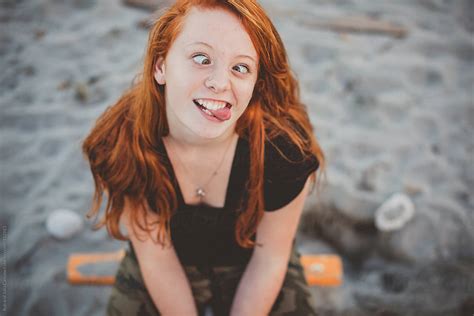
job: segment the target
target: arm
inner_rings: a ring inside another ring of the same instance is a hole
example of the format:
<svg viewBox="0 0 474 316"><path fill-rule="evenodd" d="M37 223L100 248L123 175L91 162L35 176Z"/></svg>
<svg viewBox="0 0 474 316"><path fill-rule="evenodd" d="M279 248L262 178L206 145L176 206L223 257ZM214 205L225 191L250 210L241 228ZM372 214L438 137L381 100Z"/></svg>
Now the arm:
<svg viewBox="0 0 474 316"><path fill-rule="evenodd" d="M262 247L256 246L252 256L239 284L231 309L231 316L252 315L268 315L282 286L287 269L289 259L291 252L292 245L309 187L309 178L302 191L294 200L287 205L276 211L265 213L257 229L256 243L262 243Z"/></svg>
<svg viewBox="0 0 474 316"><path fill-rule="evenodd" d="M163 248L161 245L156 243L149 238L144 231L140 231L139 227L135 225L135 230L139 235L135 234L128 217L130 209L127 202L122 219L127 230L129 238L132 243L136 253L142 275L147 289L155 305L162 315L174 315L178 316L185 315L197 315L197 311L189 282L173 247L171 243ZM149 212L149 216L151 216L153 221L157 220L157 215L153 213ZM156 236L156 230L152 230L152 236Z"/></svg>

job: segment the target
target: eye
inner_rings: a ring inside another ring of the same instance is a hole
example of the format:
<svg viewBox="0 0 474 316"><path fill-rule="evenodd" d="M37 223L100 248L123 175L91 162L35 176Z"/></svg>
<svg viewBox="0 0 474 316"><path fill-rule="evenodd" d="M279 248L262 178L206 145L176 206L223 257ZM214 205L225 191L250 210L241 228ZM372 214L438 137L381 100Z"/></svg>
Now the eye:
<svg viewBox="0 0 474 316"><path fill-rule="evenodd" d="M197 54L192 57L195 62L202 65L206 65L210 64L210 59L205 56L206 55L201 54Z"/></svg>
<svg viewBox="0 0 474 316"><path fill-rule="evenodd" d="M249 67L243 64L241 64L234 66L233 69L243 74L250 73L250 71Z"/></svg>

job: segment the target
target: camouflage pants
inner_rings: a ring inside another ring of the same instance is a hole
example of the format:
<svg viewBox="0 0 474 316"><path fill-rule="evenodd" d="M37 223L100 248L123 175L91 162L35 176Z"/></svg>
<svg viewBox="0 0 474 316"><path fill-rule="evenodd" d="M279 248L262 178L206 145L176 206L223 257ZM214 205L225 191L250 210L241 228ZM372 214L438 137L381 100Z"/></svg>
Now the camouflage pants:
<svg viewBox="0 0 474 316"><path fill-rule="evenodd" d="M204 315L205 306L211 306L214 316L228 316L229 312L237 287L245 268L244 266L203 267L192 266L183 266L191 284L193 295L200 315ZM134 253L128 250L120 265L108 304L107 311L107 316L132 316L136 315L145 316L153 316L160 315L147 291ZM316 315L311 300L311 296L303 274L303 270L300 264L299 255L293 247L293 249L285 279L279 294L271 310L270 315L284 315L305 316Z"/></svg>

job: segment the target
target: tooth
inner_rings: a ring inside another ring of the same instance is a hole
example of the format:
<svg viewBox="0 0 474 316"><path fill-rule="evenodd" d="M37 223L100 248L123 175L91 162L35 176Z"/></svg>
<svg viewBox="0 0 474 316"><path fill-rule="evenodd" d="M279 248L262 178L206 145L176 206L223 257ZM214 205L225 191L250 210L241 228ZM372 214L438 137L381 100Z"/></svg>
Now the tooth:
<svg viewBox="0 0 474 316"><path fill-rule="evenodd" d="M224 108L227 104L226 102L210 100L198 99L196 99L196 102L209 110L216 110Z"/></svg>

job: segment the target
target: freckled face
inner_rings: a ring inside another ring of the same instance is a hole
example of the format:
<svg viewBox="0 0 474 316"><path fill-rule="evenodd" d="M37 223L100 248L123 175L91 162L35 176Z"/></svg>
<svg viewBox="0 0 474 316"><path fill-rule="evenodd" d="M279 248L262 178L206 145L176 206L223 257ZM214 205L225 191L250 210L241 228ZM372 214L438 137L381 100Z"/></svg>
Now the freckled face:
<svg viewBox="0 0 474 316"><path fill-rule="evenodd" d="M249 35L237 17L228 11L221 9L210 9L192 8L186 17L180 33L171 46L164 60L157 63L155 70L155 79L160 84L165 84L165 93L167 117L171 132L176 131L191 138L208 139L217 138L234 130L236 122L246 109L250 101L257 78L258 66L258 57Z"/></svg>

